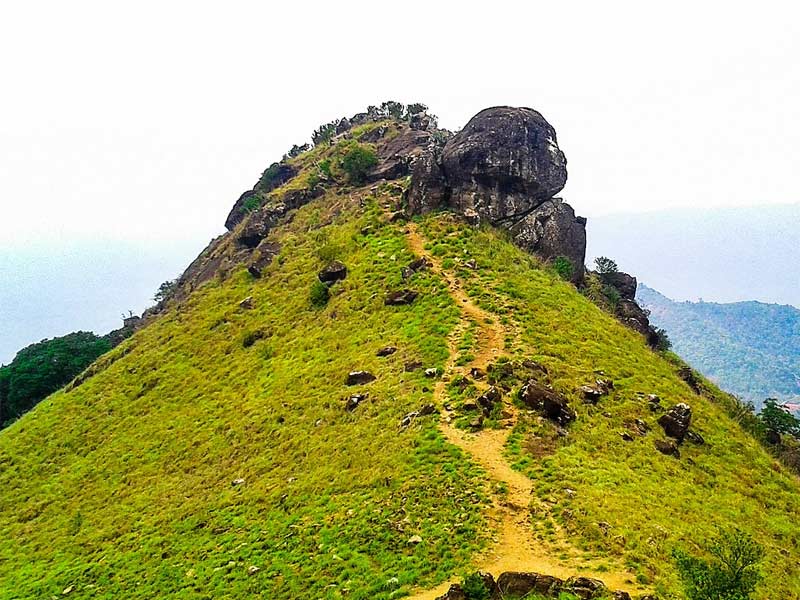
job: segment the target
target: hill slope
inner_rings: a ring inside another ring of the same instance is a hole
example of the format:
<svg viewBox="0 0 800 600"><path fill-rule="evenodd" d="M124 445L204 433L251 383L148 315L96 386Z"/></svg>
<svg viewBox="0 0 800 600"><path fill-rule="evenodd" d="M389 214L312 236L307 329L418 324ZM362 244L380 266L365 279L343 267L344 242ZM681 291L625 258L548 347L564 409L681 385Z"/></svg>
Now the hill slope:
<svg viewBox="0 0 800 600"><path fill-rule="evenodd" d="M651 311L651 319L657 325L667 330L676 352L711 379L726 389L759 406L769 397L796 401L800 396L800 311L792 306L747 302L724 304L704 302L676 302L641 284L636 298Z"/></svg>
<svg viewBox="0 0 800 600"><path fill-rule="evenodd" d="M249 239L254 223L246 218L208 248L182 279L177 297L130 339L100 359L69 388L50 397L0 435L0 598L76 597L81 598L355 598L433 597L471 568L537 570L559 576L592 575L633 593L679 598L679 585L670 552L677 545L696 551L718 526L741 526L767 548L760 599L800 596L800 523L800 484L725 414L727 395L704 383L697 394L675 374L680 364L649 349L641 336L595 306L548 265L512 244L506 234L491 227L475 228L448 212L434 212L407 225L392 212L401 202L407 179L362 186L340 178L337 182L276 221L258 244L272 259L246 264L252 257L234 240ZM645 394L658 394L665 406L686 401L693 409L692 427L707 443L681 445L679 458L659 453L653 442L664 439ZM311 186L315 167L341 150L336 142L293 158L296 178L269 191L265 206ZM542 417L522 387L569 404L559 426ZM317 273L334 259L346 265L348 274L321 299ZM584 403L581 385L614 380L596 404ZM409 305L387 304L387 293L407 288L419 294ZM345 385L349 371L368 370L377 379L360 385ZM637 418L646 429L631 435Z"/></svg>

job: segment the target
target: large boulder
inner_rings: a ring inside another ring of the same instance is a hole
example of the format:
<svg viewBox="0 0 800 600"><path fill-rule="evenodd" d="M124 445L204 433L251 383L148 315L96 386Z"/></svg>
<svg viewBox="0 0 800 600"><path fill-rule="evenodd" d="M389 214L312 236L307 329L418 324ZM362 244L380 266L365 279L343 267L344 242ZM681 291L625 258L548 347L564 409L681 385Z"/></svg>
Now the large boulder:
<svg viewBox="0 0 800 600"><path fill-rule="evenodd" d="M599 276L603 283L610 286L618 291L622 299L631 301L635 300L637 285L637 279L629 274L618 271L607 273L601 273Z"/></svg>
<svg viewBox="0 0 800 600"><path fill-rule="evenodd" d="M524 249L537 254L546 259L554 259L558 257L566 257L573 265L573 281L580 281L583 277L586 246L586 219L575 215L573 208L557 197L546 201L522 218L509 226L515 244Z"/></svg>
<svg viewBox="0 0 800 600"><path fill-rule="evenodd" d="M567 181L566 158L558 146L555 131L539 112L529 108L495 107L483 110L473 117L461 131L448 141L444 148L442 163L444 171L452 189L451 205L461 211L471 208L488 221L495 223L522 216L559 192Z"/></svg>
<svg viewBox="0 0 800 600"><path fill-rule="evenodd" d="M566 398L543 386L533 379L530 379L521 389L519 395L520 400L527 406L542 413L547 418L561 425L565 425L575 420L577 414L569 406Z"/></svg>
<svg viewBox="0 0 800 600"><path fill-rule="evenodd" d="M297 173L295 168L285 163L276 163L270 167L271 172L270 177L265 180L260 181L253 190L249 190L245 192L238 198L226 219L225 226L231 232L245 217L249 212L247 208L248 202L251 198L256 198L259 192L265 195L292 179Z"/></svg>
<svg viewBox="0 0 800 600"><path fill-rule="evenodd" d="M516 244L547 259L566 257L573 265L574 282L579 282L583 277L586 244L585 219L577 217L570 206L554 196L564 187L567 177L565 156L558 146L555 131L539 112L529 108L496 107L483 110L472 118L466 126L442 145L433 138L427 149L412 165L412 179L407 198L410 214L422 214L440 208L450 208L475 225L484 222L510 230Z"/></svg>
<svg viewBox="0 0 800 600"><path fill-rule="evenodd" d="M536 594L556 596L560 591L563 581L555 577L532 572L504 572L497 578L497 585L500 591L501 597L521 598Z"/></svg>

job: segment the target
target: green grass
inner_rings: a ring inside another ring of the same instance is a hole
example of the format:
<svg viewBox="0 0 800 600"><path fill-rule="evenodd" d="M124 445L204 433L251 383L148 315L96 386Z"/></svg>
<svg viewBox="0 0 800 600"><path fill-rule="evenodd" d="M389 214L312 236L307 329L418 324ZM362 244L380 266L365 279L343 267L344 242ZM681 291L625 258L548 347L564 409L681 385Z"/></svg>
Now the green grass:
<svg viewBox="0 0 800 600"><path fill-rule="evenodd" d="M651 583L663 597L679 597L680 589L670 552L677 544L695 550L713 535L717 526L742 526L768 550L764 566L767 581L759 591L761 599L800 596L800 488L797 477L787 472L725 413L726 397L712 387L708 398L695 395L676 375L677 365L647 348L642 337L618 323L535 259L512 245L495 231L467 229L443 215L422 221L428 239L436 240L437 253L442 257L470 256L493 268L457 271L471 296L483 307L502 316L521 333L510 347L514 359L530 358L548 367L553 386L570 398L579 415L566 438L555 438L534 418L522 420L509 441L508 453L519 469L531 475L539 498L555 501L548 515L538 515L545 530L549 519L555 519L592 564L611 556L626 565L641 583ZM637 392L656 393L666 406L685 400L694 408L693 427L705 437L707 446L682 445L680 461L661 455L652 446L661 429ZM593 380L598 369L614 380L616 389L595 407L584 405L576 388ZM625 419L642 418L652 426L650 434L625 443L620 437ZM596 524L600 522L611 524L607 535ZM577 491L573 499L563 491L567 488Z"/></svg>
<svg viewBox="0 0 800 600"><path fill-rule="evenodd" d="M405 595L411 588L456 579L492 533L483 517L491 482L459 450L445 442L436 427L436 415L419 418L406 431L399 428L401 416L432 400L431 381L420 371L405 373L403 363L414 359L441 370L447 360L447 339L460 315L441 279L429 269L403 283L399 268L412 260L400 225L384 225L376 202L360 190L317 198L272 235L283 248L258 281L241 268L225 280L213 280L94 365L99 372L73 391L56 393L0 435L0 598L49 598L72 586L71 598L310 598L387 599ZM574 567L630 568L631 580L649 584L665 599L681 597L670 550L679 544L693 552L722 525L742 526L766 548L764 598L800 596L800 485L724 412L724 396L697 397L675 374L676 364L649 350L643 340L497 232L472 229L439 214L420 221L434 252L456 271L472 298L508 328L507 347L514 360L530 358L548 367L552 385L570 398L579 415L564 438L529 414L516 427L507 445L508 458L533 479L536 494L545 501L532 515L535 536L554 539L560 527L583 554ZM637 392L656 393L667 403L689 401L707 446L683 445L680 461L659 454L652 445L660 430ZM314 307L308 298L319 269L333 257L348 265L348 277L332 287L327 305ZM615 391L593 408L582 404L576 388L594 378L598 369L615 381ZM385 307L385 291L410 286L421 294L411 306ZM654 431L629 443L620 439L625 419L646 419ZM346 388L344 378L352 369L367 369L379 377L366 387ZM480 346L476 329L466 329L457 349L464 362ZM456 407L478 390L450 382L447 396ZM354 412L344 411L344 399L358 389L370 395ZM331 151L321 147L291 159L308 166ZM388 358L375 357L376 350L391 343L400 349ZM461 266L465 256L478 260L478 271ZM252 310L238 307L246 296L253 296ZM397 187L383 186L374 193L397 193ZM409 545L411 535L421 535L423 543Z"/></svg>
<svg viewBox="0 0 800 600"><path fill-rule="evenodd" d="M438 434L434 416L419 419L408 431L399 431L400 417L432 399L423 373L404 373L404 360L419 359L427 366L442 366L447 358L446 337L456 321L456 309L434 274L417 274L411 284L422 293L411 307L384 307L383 292L402 283L398 267L412 259L401 232L392 226L362 237L360 227L377 220L375 210L338 216L336 224L313 229L323 199L301 211L290 227L279 231L283 252L259 281L242 271L224 282L213 282L106 357L107 368L70 393L57 393L0 436L0 598L48 598L73 585L72 598L237 598L258 595L271 598L386 598L411 586L433 584L466 565L471 555L484 545L482 507L485 488L480 472ZM322 265L315 250L329 243L338 246L349 276L331 289L331 297L324 309L311 308L307 293ZM370 369L379 379L364 388L370 399L351 414L343 410L343 399L356 389L344 386L345 374L352 369ZM376 358L375 351L390 342L401 350L389 358ZM254 309L239 309L240 299L253 296ZM414 533L424 538L420 545L407 544ZM248 576L250 565L261 570Z"/></svg>

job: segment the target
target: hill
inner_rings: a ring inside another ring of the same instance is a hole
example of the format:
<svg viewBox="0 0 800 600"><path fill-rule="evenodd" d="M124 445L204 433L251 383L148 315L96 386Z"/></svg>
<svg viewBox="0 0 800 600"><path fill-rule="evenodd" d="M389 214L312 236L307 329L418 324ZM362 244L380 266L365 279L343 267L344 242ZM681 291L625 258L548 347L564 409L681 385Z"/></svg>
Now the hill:
<svg viewBox="0 0 800 600"><path fill-rule="evenodd" d="M667 330L676 352L712 380L726 389L759 406L769 397L796 402L800 397L800 310L788 305L767 304L753 301L725 304L706 302L676 302L640 283L636 298L651 311L650 317L654 324Z"/></svg>
<svg viewBox="0 0 800 600"><path fill-rule="evenodd" d="M539 193L504 173L501 188L487 175L455 194L459 180L452 169L436 170L474 143L457 145L481 130L494 137L501 128L467 127L465 136L435 140L436 125L379 113L277 163L234 207L229 233L212 242L178 281L173 297L143 318L143 328L0 434L0 597L155 598L436 598L469 570L534 571L555 577L588 576L640 597L678 598L681 588L671 553L677 546L699 553L718 527L740 526L766 549L759 599L799 595L800 483L729 416L731 398L706 382L685 383L676 358L652 351L644 337L598 307L567 280L562 249L580 252L580 222L568 206L550 199L557 182L506 228L507 221L487 222L482 185L494 191L497 202ZM537 145L559 162L554 137L539 136L540 128L514 126L537 138L517 143ZM522 110L484 115L505 122L542 118ZM692 436L675 417L680 402L690 404ZM479 170L485 157L474 156L459 168ZM562 584L573 591L588 583L574 579Z"/></svg>
<svg viewBox="0 0 800 600"><path fill-rule="evenodd" d="M634 214L596 215L589 220L589 257L608 256L614 258L624 270L637 274L640 279L671 298L682 300L696 300L700 298L725 303L754 300L767 303L788 304L800 308L800 266L794 258L796 253L796 225L800 220L800 203L711 209L692 208Z"/></svg>

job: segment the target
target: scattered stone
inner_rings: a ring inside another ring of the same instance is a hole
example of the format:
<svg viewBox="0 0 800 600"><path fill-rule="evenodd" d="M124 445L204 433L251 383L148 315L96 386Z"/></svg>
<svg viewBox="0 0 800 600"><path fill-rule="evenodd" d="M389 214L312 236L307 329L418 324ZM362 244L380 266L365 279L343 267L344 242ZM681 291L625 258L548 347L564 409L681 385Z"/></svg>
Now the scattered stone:
<svg viewBox="0 0 800 600"><path fill-rule="evenodd" d="M690 406L684 403L679 403L674 406L658 419L658 423L662 426L666 435L677 440L679 442L683 441L690 426L692 415L692 410Z"/></svg>
<svg viewBox="0 0 800 600"><path fill-rule="evenodd" d="M438 376L439 372L437 368L429 368L425 369L424 374L426 377L433 378Z"/></svg>
<svg viewBox="0 0 800 600"><path fill-rule="evenodd" d="M473 411L478 410L479 407L477 401L469 399L462 402L461 409L465 411Z"/></svg>
<svg viewBox="0 0 800 600"><path fill-rule="evenodd" d="M385 357L389 356L393 354L397 351L397 348L393 346L386 346L381 348L377 351L376 356L381 357Z"/></svg>
<svg viewBox="0 0 800 600"><path fill-rule="evenodd" d="M476 401L478 406L480 407L484 415L488 416L492 411L497 403L501 400L502 394L495 386L491 386L488 390L479 396Z"/></svg>
<svg viewBox="0 0 800 600"><path fill-rule="evenodd" d="M415 361L409 361L404 364L404 372L412 372L417 370L423 366L423 362L414 360Z"/></svg>
<svg viewBox="0 0 800 600"><path fill-rule="evenodd" d="M575 490L569 488L565 488L564 491L565 495L571 499L576 497L577 493Z"/></svg>
<svg viewBox="0 0 800 600"><path fill-rule="evenodd" d="M543 365L537 362L530 359L524 359L521 364L527 369L533 371L538 371L546 375L548 374L547 368Z"/></svg>
<svg viewBox="0 0 800 600"><path fill-rule="evenodd" d="M418 411L414 411L407 414L401 419L401 428L406 429L417 417L430 415L435 413L437 408L432 404L424 404Z"/></svg>
<svg viewBox="0 0 800 600"><path fill-rule="evenodd" d="M474 379L483 379L486 375L486 373L482 370L476 367L472 367L469 372L471 377Z"/></svg>
<svg viewBox="0 0 800 600"><path fill-rule="evenodd" d="M238 479L234 479L231 483L232 486L239 486L244 484L245 483L245 479L243 478L236 478Z"/></svg>
<svg viewBox="0 0 800 600"><path fill-rule="evenodd" d="M482 414L481 414L472 419L469 424L469 427L473 429L480 429L483 425L484 418Z"/></svg>
<svg viewBox="0 0 800 600"><path fill-rule="evenodd" d="M582 600L589 600L602 597L607 593L606 587L602 581L595 579L584 577L571 577L564 583L563 590L573 594Z"/></svg>
<svg viewBox="0 0 800 600"><path fill-rule="evenodd" d="M584 385L580 387L580 390L583 394L585 402L591 404L596 404L604 394L602 390L597 387L588 385Z"/></svg>
<svg viewBox="0 0 800 600"><path fill-rule="evenodd" d="M688 366L684 366L679 369L678 375L682 380L686 382L693 391L698 394L702 392L700 381L694 371Z"/></svg>
<svg viewBox="0 0 800 600"><path fill-rule="evenodd" d="M655 448L663 454L668 455L674 456L676 458L680 458L680 453L677 444L672 440L662 440L660 439L655 441Z"/></svg>
<svg viewBox="0 0 800 600"><path fill-rule="evenodd" d="M431 404L425 404L418 411L420 416L427 416L437 413L435 405Z"/></svg>
<svg viewBox="0 0 800 600"><path fill-rule="evenodd" d="M252 565L248 567L247 572L250 576L257 574L260 570L260 569L257 565Z"/></svg>
<svg viewBox="0 0 800 600"><path fill-rule="evenodd" d="M686 433L685 439L686 439L694 444L699 445L704 445L705 441L703 437L698 433L690 429Z"/></svg>
<svg viewBox="0 0 800 600"><path fill-rule="evenodd" d="M555 596L560 592L563 582L561 579L551 576L530 572L504 572L497 578L497 586L500 592L500 597L521 598L534 594L549 595Z"/></svg>
<svg viewBox="0 0 800 600"><path fill-rule="evenodd" d="M398 291L394 291L387 294L384 301L386 305L391 306L407 305L412 303L418 295L418 292L412 290L404 289Z"/></svg>
<svg viewBox="0 0 800 600"><path fill-rule="evenodd" d="M317 274L320 281L328 285L331 285L337 281L345 279L347 275L347 267L339 261L332 261Z"/></svg>
<svg viewBox="0 0 800 600"><path fill-rule="evenodd" d="M62 595L66 595L70 594L73 591L74 587L74 586L71 585L67 587L62 591Z"/></svg>
<svg viewBox="0 0 800 600"><path fill-rule="evenodd" d="M616 591L612 594L612 600L631 600L631 597L627 592L620 590Z"/></svg>
<svg viewBox="0 0 800 600"><path fill-rule="evenodd" d="M347 385L359 385L368 383L376 380L376 376L369 372L364 370L359 370L357 371L351 371L347 376L345 383Z"/></svg>
<svg viewBox="0 0 800 600"><path fill-rule="evenodd" d="M546 388L531 378L520 390L520 398L528 407L541 412L544 416L560 425L565 425L575 420L576 414L568 405L567 400L550 389Z"/></svg>
<svg viewBox="0 0 800 600"><path fill-rule="evenodd" d="M471 259L464 262L464 266L468 268L473 270L477 270L478 268L477 262L473 259Z"/></svg>
<svg viewBox="0 0 800 600"><path fill-rule="evenodd" d="M436 598L436 600L469 600L466 594L463 590L459 584L451 584L451 585L447 592L443 595Z"/></svg>
<svg viewBox="0 0 800 600"><path fill-rule="evenodd" d="M350 396L346 399L345 404L345 409L349 412L353 411L362 403L368 398L367 394L358 393Z"/></svg>
<svg viewBox="0 0 800 600"><path fill-rule="evenodd" d="M626 431L620 434L621 438L625 441L626 441L630 442L634 440L633 436L628 432Z"/></svg>
<svg viewBox="0 0 800 600"><path fill-rule="evenodd" d="M253 307L253 300L252 296L248 296L239 303L239 307L246 310L248 309L252 309Z"/></svg>
<svg viewBox="0 0 800 600"><path fill-rule="evenodd" d="M414 545L421 543L422 543L423 539L420 535L414 535L409 538L408 543Z"/></svg>

